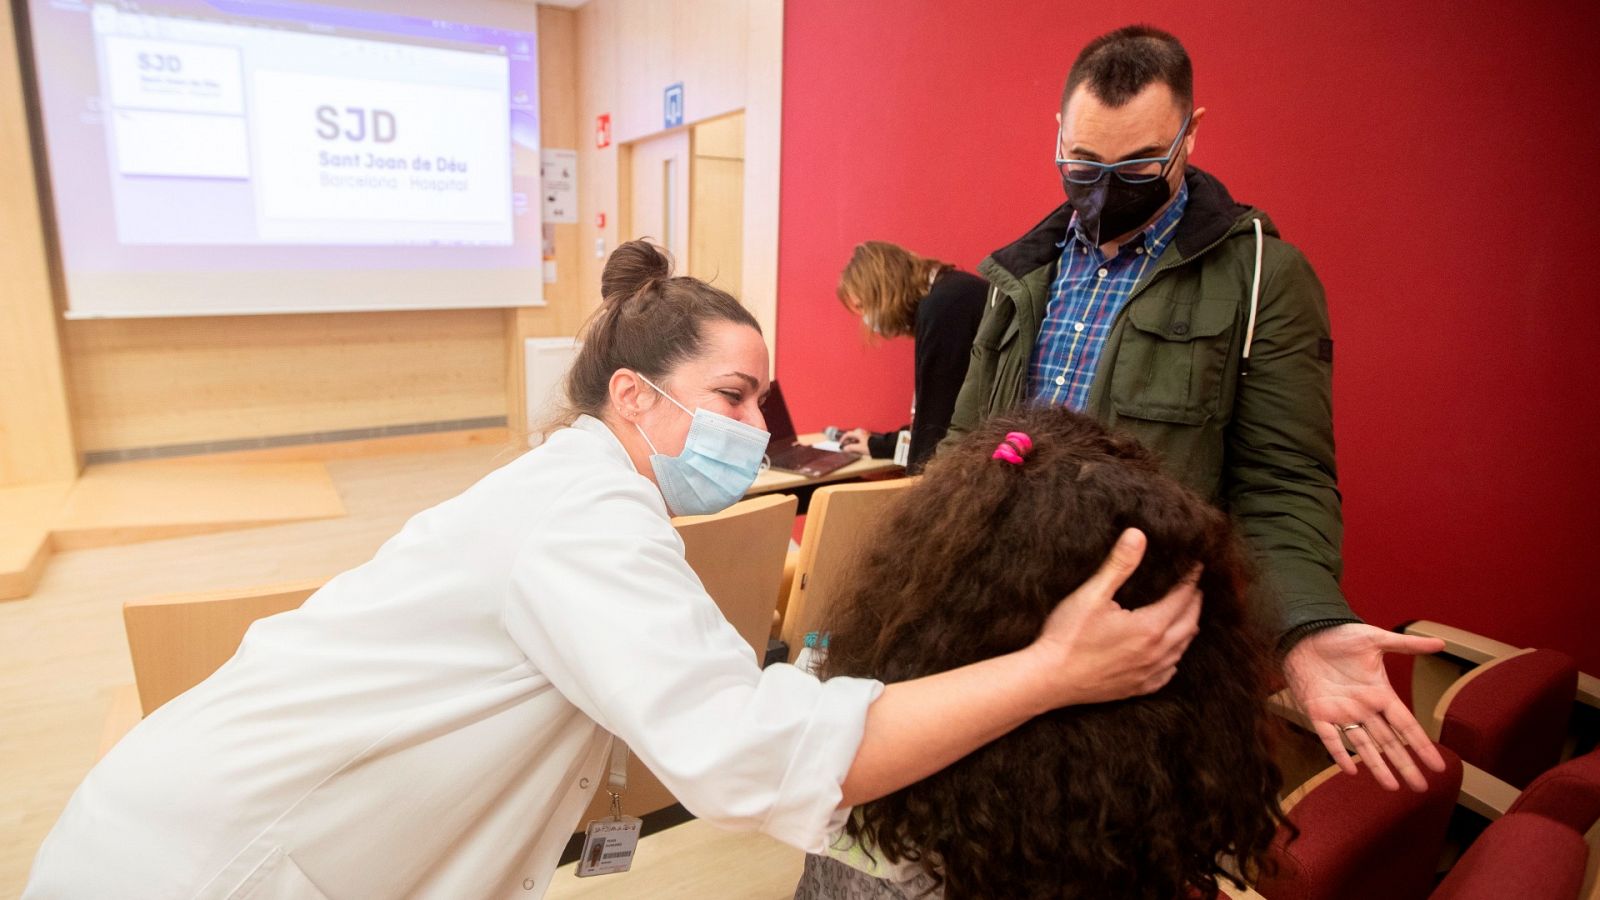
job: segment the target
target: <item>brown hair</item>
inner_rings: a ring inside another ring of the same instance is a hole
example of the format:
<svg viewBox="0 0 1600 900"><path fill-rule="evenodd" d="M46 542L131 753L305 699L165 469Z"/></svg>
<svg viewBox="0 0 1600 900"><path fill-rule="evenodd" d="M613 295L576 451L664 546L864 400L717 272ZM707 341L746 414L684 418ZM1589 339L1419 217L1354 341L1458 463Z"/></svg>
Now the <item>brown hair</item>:
<svg viewBox="0 0 1600 900"><path fill-rule="evenodd" d="M895 244L881 241L868 241L856 246L849 262L841 274L837 292L838 300L849 309L849 297L853 295L871 320L873 331L885 337L913 334L917 306L929 290L932 278L939 272L955 267L951 264L919 256Z"/></svg>
<svg viewBox="0 0 1600 900"><path fill-rule="evenodd" d="M1122 107L1150 85L1158 82L1168 85L1179 108L1188 109L1193 105L1193 69L1189 56L1179 40L1168 32L1146 25L1133 25L1121 28L1096 38L1083 48L1070 69L1061 99L1061 109L1065 109L1077 87L1083 83L1091 94L1112 108Z"/></svg>
<svg viewBox="0 0 1600 900"><path fill-rule="evenodd" d="M761 332L755 317L732 296L696 278L671 275L672 262L662 250L643 239L618 245L607 261L601 277L602 304L584 326L581 347L566 377L567 405L562 417L568 421L580 414L599 416L608 404L610 377L619 369L631 369L659 382L682 362L698 355L703 348L706 323L723 321L744 325Z"/></svg>
<svg viewBox="0 0 1600 900"><path fill-rule="evenodd" d="M944 885L946 898L1133 897L1172 900L1193 889L1211 897L1219 877L1260 872L1282 814L1277 798L1282 780L1268 752L1270 719L1265 707L1274 672L1270 641L1247 601L1248 564L1226 516L1161 471L1152 455L1135 442L1064 408L1034 408L994 418L930 462L920 482L897 499L834 609L823 674L872 677L891 682L919 677L1024 648L1036 637L1054 606L1095 571L1123 529L1138 526L1149 539L1142 563L1115 597L1131 609L1159 600L1195 563L1203 564L1201 627L1169 684L1153 694L1110 703L1063 708L1038 717L937 774L858 809L846 830L891 861L919 863ZM1021 466L990 457L1011 430L1028 433L1034 447Z"/></svg>

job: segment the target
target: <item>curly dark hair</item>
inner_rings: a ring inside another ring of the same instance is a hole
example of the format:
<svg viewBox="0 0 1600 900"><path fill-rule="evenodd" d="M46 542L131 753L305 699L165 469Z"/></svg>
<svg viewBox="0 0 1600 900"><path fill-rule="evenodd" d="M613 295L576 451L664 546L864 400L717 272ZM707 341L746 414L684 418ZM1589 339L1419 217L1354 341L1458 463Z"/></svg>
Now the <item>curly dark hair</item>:
<svg viewBox="0 0 1600 900"><path fill-rule="evenodd" d="M922 781L861 807L847 833L894 862L917 862L943 883L946 898L1178 898L1193 892L1212 897L1220 877L1258 875L1283 814L1277 798L1282 779L1270 756L1271 721L1264 703L1275 678L1269 633L1248 600L1249 566L1227 516L1162 472L1153 456L1131 438L1113 434L1086 417L1060 409L1031 409L993 418L929 464L920 482L896 500L877 538L864 548L851 584L828 615L830 645L821 675L874 677L887 682L916 678L1021 649L1034 640L1055 604L1096 570L1123 529L1137 526L1149 538L1144 560L1115 597L1123 607L1136 608L1159 600L1197 563L1204 564L1201 627L1169 684L1153 694L1116 702L1064 708L1039 717ZM1034 447L1022 466L990 457L1010 431L1027 432Z"/></svg>

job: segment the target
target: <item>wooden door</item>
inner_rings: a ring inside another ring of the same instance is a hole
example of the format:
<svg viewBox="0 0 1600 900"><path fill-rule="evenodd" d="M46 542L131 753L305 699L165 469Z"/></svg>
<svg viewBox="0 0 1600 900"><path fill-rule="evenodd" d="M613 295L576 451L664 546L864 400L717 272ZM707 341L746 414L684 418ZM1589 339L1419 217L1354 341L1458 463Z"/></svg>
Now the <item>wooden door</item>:
<svg viewBox="0 0 1600 900"><path fill-rule="evenodd" d="M636 142L631 147L629 198L629 220L623 224L622 240L647 238L668 250L675 262L675 273L688 272L690 252L689 231L691 142L689 130L680 130Z"/></svg>
<svg viewBox="0 0 1600 900"><path fill-rule="evenodd" d="M695 125L693 130L690 217L690 256L686 271L742 299L744 199L744 113L740 112Z"/></svg>

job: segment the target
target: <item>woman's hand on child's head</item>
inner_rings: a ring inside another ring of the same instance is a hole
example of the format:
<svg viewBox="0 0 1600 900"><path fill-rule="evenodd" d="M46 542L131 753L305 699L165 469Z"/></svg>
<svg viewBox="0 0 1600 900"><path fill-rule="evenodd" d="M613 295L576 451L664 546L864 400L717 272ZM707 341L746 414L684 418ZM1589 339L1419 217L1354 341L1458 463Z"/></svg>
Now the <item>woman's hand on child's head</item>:
<svg viewBox="0 0 1600 900"><path fill-rule="evenodd" d="M1147 543L1144 534L1134 528L1122 533L1098 571L1056 606L1030 650L1041 662L1047 687L1043 700L1045 710L1071 705L1106 702L1155 692L1172 679L1181 656L1197 633L1202 596L1197 584L1201 572L1198 567L1159 601L1136 610L1123 609L1113 597L1140 563Z"/></svg>

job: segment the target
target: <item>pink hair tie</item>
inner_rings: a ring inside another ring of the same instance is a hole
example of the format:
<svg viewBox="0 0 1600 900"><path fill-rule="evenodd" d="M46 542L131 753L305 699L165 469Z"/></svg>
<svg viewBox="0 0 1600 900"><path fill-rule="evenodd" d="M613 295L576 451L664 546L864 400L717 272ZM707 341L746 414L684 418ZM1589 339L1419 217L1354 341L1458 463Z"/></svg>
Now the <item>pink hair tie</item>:
<svg viewBox="0 0 1600 900"><path fill-rule="evenodd" d="M1033 448L1032 440L1027 434L1020 432L1009 432L995 450L990 458L1002 460L1014 465L1022 465Z"/></svg>

